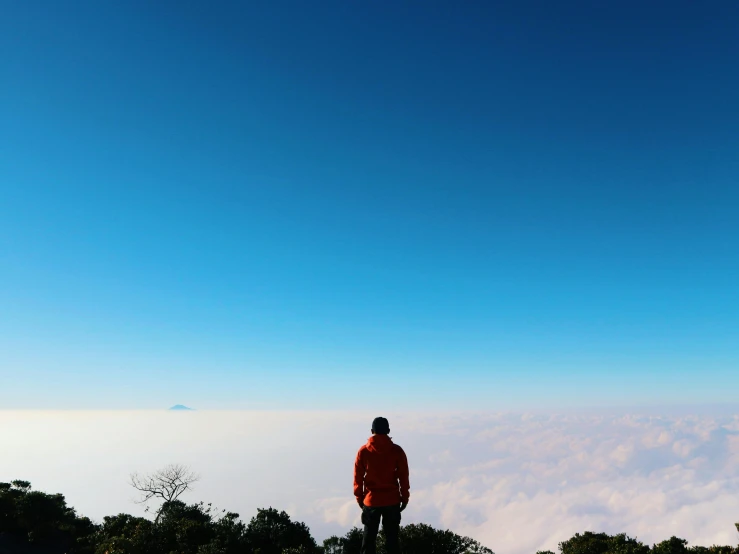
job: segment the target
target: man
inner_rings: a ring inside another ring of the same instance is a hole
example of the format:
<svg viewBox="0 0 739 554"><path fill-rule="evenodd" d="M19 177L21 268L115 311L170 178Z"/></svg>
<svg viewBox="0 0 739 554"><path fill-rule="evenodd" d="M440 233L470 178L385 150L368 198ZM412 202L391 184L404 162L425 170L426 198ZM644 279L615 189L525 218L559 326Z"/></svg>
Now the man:
<svg viewBox="0 0 739 554"><path fill-rule="evenodd" d="M406 455L401 447L393 443L388 434L390 430L388 420L383 417L376 417L373 422L371 430L372 434L367 443L359 449L355 462L354 473L354 494L362 511L361 519L364 526L364 533L361 554L376 554L376 541L381 519L385 534L388 554L399 554L398 534L402 511L406 508L409 500L409 471Z"/></svg>

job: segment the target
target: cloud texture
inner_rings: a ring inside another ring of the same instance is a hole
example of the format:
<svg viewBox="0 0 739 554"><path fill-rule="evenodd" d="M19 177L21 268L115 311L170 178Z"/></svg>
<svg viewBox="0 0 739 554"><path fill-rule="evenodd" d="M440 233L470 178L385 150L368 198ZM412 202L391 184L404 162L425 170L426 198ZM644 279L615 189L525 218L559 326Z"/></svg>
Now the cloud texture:
<svg viewBox="0 0 739 554"><path fill-rule="evenodd" d="M423 522L474 537L499 554L532 554L540 549L556 549L558 542L582 531L624 532L649 544L677 535L694 544L735 544L738 538L733 523L739 520L739 415L685 414L672 415L499 413L426 415L422 414L388 414L394 439L405 448L411 465L411 502L403 522ZM186 501L205 500L250 517L259 506L275 506L306 522L319 540L359 524L359 511L351 495L351 473L355 451L366 439L373 415L354 412L240 412L173 413L145 412L0 412L0 432L5 439L0 460L0 480L29 479L37 489L64 493L79 512L97 518L120 511L142 513L125 481L132 471L149 471L173 461L189 464L204 477Z"/></svg>

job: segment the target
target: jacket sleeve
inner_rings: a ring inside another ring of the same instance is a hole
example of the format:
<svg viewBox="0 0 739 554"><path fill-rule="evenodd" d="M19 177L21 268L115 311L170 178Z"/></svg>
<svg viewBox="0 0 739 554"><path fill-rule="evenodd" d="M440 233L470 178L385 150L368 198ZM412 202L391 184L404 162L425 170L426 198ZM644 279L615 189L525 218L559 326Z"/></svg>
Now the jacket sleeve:
<svg viewBox="0 0 739 554"><path fill-rule="evenodd" d="M409 491L410 487L409 480L409 469L406 455L402 448L398 447L398 452L397 467L396 469L400 492L401 500L403 502L408 502L410 494Z"/></svg>
<svg viewBox="0 0 739 554"><path fill-rule="evenodd" d="M362 450L360 449L357 454L354 467L354 496L359 500L363 500L365 495L364 490L364 486L365 468L363 460L361 459Z"/></svg>

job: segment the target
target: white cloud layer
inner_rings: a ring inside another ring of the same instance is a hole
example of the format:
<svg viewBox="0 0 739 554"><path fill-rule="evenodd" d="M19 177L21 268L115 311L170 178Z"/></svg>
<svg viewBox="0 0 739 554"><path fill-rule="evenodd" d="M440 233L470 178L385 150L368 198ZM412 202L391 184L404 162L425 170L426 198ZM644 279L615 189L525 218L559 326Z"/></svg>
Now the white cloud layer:
<svg viewBox="0 0 739 554"><path fill-rule="evenodd" d="M649 544L677 535L694 544L736 544L738 536L733 523L739 520L739 415L518 414L435 414L388 414L394 439L406 449L411 466L411 502L403 522L424 522L476 538L499 554L532 554L540 549L556 550L557 543L580 531L624 532ZM351 476L355 451L365 441L373 414L350 412L0 412L1 449L0 480L29 479L37 489L64 493L77 511L95 518L123 511L140 515L143 509L132 502L135 493L126 483L131 471L147 472L171 462L187 463L203 477L186 501L204 500L239 513L248 521L258 507L275 506L306 522L319 540L359 524L359 511L352 497Z"/></svg>

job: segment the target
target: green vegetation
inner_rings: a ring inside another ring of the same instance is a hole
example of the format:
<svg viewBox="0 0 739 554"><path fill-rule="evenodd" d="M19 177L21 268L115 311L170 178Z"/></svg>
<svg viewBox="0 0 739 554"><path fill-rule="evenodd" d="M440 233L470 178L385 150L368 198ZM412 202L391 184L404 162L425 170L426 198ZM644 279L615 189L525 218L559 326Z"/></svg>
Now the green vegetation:
<svg viewBox="0 0 739 554"><path fill-rule="evenodd" d="M200 503L189 505L178 500L166 501L159 510L157 522L125 514L105 517L100 525L78 515L66 502L63 495L33 491L29 482L16 480L10 483L0 483L0 554L359 554L362 539L361 530L355 527L342 537L330 537L319 546L304 523L292 521L287 513L271 508L258 510L248 523L241 521L238 514L215 509L209 504ZM673 537L650 547L626 535L585 532L559 543L560 554L739 554L739 547L723 546L688 546L685 540ZM411 524L401 527L402 551L406 554L493 554L491 550L469 538L421 524ZM379 537L378 552L385 554L383 534ZM554 554L548 550L536 554Z"/></svg>

